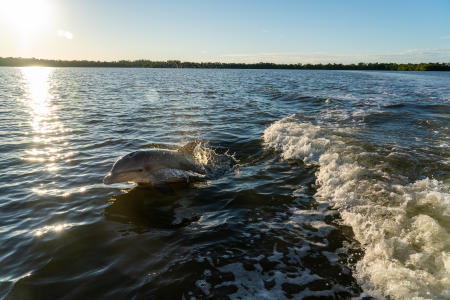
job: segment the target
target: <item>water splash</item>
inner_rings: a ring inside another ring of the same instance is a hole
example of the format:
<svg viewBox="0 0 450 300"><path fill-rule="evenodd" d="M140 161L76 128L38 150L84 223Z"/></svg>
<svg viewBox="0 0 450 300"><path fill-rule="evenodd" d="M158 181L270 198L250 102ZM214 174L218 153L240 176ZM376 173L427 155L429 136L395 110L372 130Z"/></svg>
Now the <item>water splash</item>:
<svg viewBox="0 0 450 300"><path fill-rule="evenodd" d="M207 175L207 177L213 179L222 176L227 173L237 170L239 162L234 153L230 154L228 150L223 153L220 153L211 147L207 142L203 142L199 141L193 149L192 154L195 159L204 169Z"/></svg>

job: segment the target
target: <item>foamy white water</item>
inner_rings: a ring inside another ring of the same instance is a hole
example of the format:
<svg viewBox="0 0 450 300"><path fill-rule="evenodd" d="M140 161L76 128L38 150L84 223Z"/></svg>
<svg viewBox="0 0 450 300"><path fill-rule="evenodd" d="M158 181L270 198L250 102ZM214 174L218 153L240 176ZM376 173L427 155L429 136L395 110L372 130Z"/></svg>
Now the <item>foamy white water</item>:
<svg viewBox="0 0 450 300"><path fill-rule="evenodd" d="M318 188L314 198L320 202L325 202L338 209L344 224L351 226L356 238L364 249L364 255L356 266L356 277L366 292L378 298L390 297L394 299L450 299L450 235L448 231L450 223L450 202L449 185L435 179L427 178L410 182L404 174L391 172L397 168L396 164L405 163L412 159L407 153L394 152L386 153L387 149L355 139L360 129L339 127L329 128L302 121L302 117L294 115L275 122L266 129L263 136L265 145L278 151L284 160L301 160L307 164L318 166L316 183Z"/></svg>

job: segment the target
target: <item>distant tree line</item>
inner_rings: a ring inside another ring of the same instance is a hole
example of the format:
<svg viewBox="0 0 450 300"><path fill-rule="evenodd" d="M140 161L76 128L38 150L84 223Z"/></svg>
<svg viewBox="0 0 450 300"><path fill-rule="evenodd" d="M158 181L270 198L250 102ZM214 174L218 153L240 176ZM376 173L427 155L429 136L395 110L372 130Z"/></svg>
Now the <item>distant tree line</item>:
<svg viewBox="0 0 450 300"><path fill-rule="evenodd" d="M235 69L312 69L335 70L375 70L398 71L450 71L450 63L418 63L420 64L375 63L341 64L284 64L266 63L262 62L258 63L232 63L210 62L182 62L178 60L159 61L143 60L144 59L131 61L130 60L108 61L68 60L54 60L31 58L26 58L0 57L0 66L13 66L17 67L26 66L70 67L111 67L134 68L182 68Z"/></svg>

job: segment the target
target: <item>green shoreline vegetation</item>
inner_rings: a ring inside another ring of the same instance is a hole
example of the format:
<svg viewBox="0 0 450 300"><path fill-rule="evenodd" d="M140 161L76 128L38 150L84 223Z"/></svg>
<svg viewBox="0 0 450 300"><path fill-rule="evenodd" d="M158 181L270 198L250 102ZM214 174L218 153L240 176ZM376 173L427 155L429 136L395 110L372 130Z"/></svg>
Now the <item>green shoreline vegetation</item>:
<svg viewBox="0 0 450 300"><path fill-rule="evenodd" d="M397 71L450 71L450 63L421 63L415 64L409 63L405 64L389 63L369 63L347 64L294 64L256 63L232 63L210 62L182 62L178 60L159 61L141 60L98 61L78 60L54 60L33 58L7 57L0 57L0 66L24 67L29 66L62 67L108 67L131 68L196 68L219 69L301 69L346 70L374 70Z"/></svg>

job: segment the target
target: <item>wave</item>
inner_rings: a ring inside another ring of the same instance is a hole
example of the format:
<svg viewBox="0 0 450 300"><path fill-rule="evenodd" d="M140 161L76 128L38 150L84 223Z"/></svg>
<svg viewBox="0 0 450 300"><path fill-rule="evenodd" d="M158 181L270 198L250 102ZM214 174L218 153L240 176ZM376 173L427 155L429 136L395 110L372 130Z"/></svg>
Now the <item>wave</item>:
<svg viewBox="0 0 450 300"><path fill-rule="evenodd" d="M410 164L416 164L414 157L402 152L394 151L361 141L355 138L358 129L341 127L329 128L302 119L296 114L273 123L265 130L263 136L265 146L279 151L281 157L286 160L302 160L305 164L319 166L316 175L317 190L314 198L319 202L325 202L339 210L343 223L352 227L354 235L364 249L365 254L356 265L355 276L366 292L378 298L405 299L450 299L450 235L448 231L450 227L450 197L448 185L436 179L424 178L414 181L409 178L407 172Z"/></svg>

